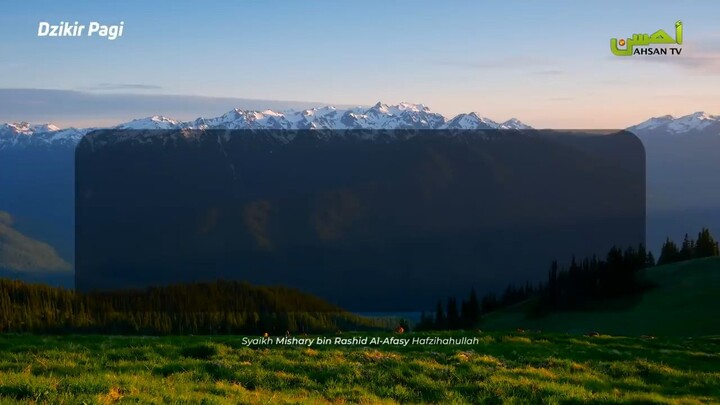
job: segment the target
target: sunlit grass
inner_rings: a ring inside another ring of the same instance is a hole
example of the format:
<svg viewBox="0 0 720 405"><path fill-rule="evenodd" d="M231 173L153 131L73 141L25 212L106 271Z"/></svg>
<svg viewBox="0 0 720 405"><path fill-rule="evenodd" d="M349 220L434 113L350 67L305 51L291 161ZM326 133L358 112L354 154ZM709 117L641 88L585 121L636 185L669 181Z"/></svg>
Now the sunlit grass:
<svg viewBox="0 0 720 405"><path fill-rule="evenodd" d="M720 403L720 341L716 339L659 338L651 340L608 336L588 337L534 333L459 333L455 336L481 336L480 344L469 346L346 347L330 346L297 347L277 346L254 348L242 346L241 337L168 337L160 338L81 336L48 337L21 335L0 335L0 403L99 404L128 403L172 404L301 403L388 403L644 403L677 404Z"/></svg>

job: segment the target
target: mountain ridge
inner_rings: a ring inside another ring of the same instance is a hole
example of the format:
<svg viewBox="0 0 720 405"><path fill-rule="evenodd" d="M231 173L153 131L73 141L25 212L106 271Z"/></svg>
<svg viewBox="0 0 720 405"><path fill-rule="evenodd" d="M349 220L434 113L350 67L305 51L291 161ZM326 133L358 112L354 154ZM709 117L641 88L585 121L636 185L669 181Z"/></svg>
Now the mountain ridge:
<svg viewBox="0 0 720 405"><path fill-rule="evenodd" d="M51 124L30 124L26 122L0 124L0 150L12 147L32 146L76 145L85 134L95 129L151 130L194 129L198 130L217 129L276 129L280 130L335 129L345 130L358 129L388 130L399 129L511 129L518 130L533 128L514 117L501 123L482 116L476 112L460 114L450 119L438 113L432 112L427 105L404 102L394 105L379 102L371 107L358 107L341 109L331 106L317 107L301 110L291 109L279 111L271 110L251 110L233 109L218 117L199 117L194 120L184 121L160 115L155 115L137 119L107 128L60 128Z"/></svg>
<svg viewBox="0 0 720 405"><path fill-rule="evenodd" d="M653 132L653 134L680 135L693 132L707 133L713 135L720 135L720 115L715 115L709 114L703 111L698 111L693 113L678 117L671 115L665 115L657 117L653 117L640 123L626 128L637 135L642 135L649 132Z"/></svg>
<svg viewBox="0 0 720 405"><path fill-rule="evenodd" d="M193 120L183 121L160 115L139 118L110 127L96 128L60 128L50 123L36 124L21 122L0 124L0 149L29 146L75 146L87 132L98 129L159 130L184 129L276 129L283 130L328 129L497 129L525 130L534 128L514 117L502 122L495 121L476 112L461 113L449 118L434 112L427 105L404 102L394 105L379 102L370 107L359 107L340 109L330 105L299 110L295 109L279 110L245 110L236 108L216 117L199 117ZM670 115L653 117L626 129L643 138L651 132L653 136L662 135L680 135L693 132L720 136L720 116L699 111L694 113L677 117Z"/></svg>

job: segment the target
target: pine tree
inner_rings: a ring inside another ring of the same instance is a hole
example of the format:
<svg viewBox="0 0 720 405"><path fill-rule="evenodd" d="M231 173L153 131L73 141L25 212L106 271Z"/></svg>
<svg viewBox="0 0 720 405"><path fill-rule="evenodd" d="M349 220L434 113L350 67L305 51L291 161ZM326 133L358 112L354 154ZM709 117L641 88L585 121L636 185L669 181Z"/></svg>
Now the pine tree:
<svg viewBox="0 0 720 405"><path fill-rule="evenodd" d="M447 305L447 321L448 329L454 329L459 327L459 316L457 304L455 297L449 297Z"/></svg>
<svg viewBox="0 0 720 405"><path fill-rule="evenodd" d="M555 259L551 264L551 268L548 275L548 281L546 290L547 300L549 301L549 305L552 306L556 303L559 297L559 274L558 263Z"/></svg>
<svg viewBox="0 0 720 405"><path fill-rule="evenodd" d="M443 308L442 302L438 300L437 304L435 318L435 327L440 330L442 330L446 328L447 327L446 322L445 314Z"/></svg>
<svg viewBox="0 0 720 405"><path fill-rule="evenodd" d="M656 263L655 258L652 252L653 251L648 251L647 254L645 262L645 268L654 267Z"/></svg>
<svg viewBox="0 0 720 405"><path fill-rule="evenodd" d="M694 241L689 238L688 234L685 235L680 251L679 260L689 260L693 258L694 248Z"/></svg>
<svg viewBox="0 0 720 405"><path fill-rule="evenodd" d="M700 258L705 257L718 256L718 244L710 233L709 229L703 228L699 234L695 247L695 257Z"/></svg>
<svg viewBox="0 0 720 405"><path fill-rule="evenodd" d="M676 244L671 239L667 238L661 249L661 253L659 258L657 262L658 265L662 265L676 262L680 260L680 252Z"/></svg>
<svg viewBox="0 0 720 405"><path fill-rule="evenodd" d="M465 326L469 327L473 327L479 321L480 307L480 303L478 297L474 288L472 288L469 296L468 300L463 302L461 317Z"/></svg>
<svg viewBox="0 0 720 405"><path fill-rule="evenodd" d="M435 324L432 315L427 314L424 310L421 314L420 321L416 326L416 330L420 331L427 330L431 330L435 328Z"/></svg>
<svg viewBox="0 0 720 405"><path fill-rule="evenodd" d="M482 297L481 308L481 313L488 313L493 311L500 307L496 295L493 293L489 293Z"/></svg>

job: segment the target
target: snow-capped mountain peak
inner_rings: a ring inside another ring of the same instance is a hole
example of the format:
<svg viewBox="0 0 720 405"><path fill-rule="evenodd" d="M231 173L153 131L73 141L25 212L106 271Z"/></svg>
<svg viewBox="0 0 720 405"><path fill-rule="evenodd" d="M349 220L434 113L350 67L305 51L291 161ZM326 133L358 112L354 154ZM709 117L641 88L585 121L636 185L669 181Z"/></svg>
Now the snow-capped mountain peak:
<svg viewBox="0 0 720 405"><path fill-rule="evenodd" d="M0 127L0 131L5 132L10 132L14 133L18 135L28 135L59 131L60 128L52 124L31 124L27 122L20 122L18 123L10 123L4 124Z"/></svg>
<svg viewBox="0 0 720 405"><path fill-rule="evenodd" d="M696 119L705 120L707 119L716 120L720 117L712 115L710 115L703 111L699 111L687 116Z"/></svg>
<svg viewBox="0 0 720 405"><path fill-rule="evenodd" d="M428 107L423 104L418 104L406 102L402 102L397 105L393 106L379 102L368 111L375 109L387 114L399 115L406 111L414 113L427 112L431 111Z"/></svg>
<svg viewBox="0 0 720 405"><path fill-rule="evenodd" d="M651 131L656 134L679 135L694 132L720 135L720 116L716 115L711 115L701 111L679 117L675 117L671 115L666 115L658 117L654 117L627 129L631 131L640 134L646 133Z"/></svg>
<svg viewBox="0 0 720 405"><path fill-rule="evenodd" d="M634 130L649 130L654 129L663 125L665 125L671 122L676 118L671 115L666 115L658 117L653 117L641 123L627 129Z"/></svg>
<svg viewBox="0 0 720 405"><path fill-rule="evenodd" d="M668 126L669 129L674 132L679 133L687 132L691 130L702 130L709 127L714 123L716 124L720 123L720 117L707 114L703 112L695 112L695 113L673 120Z"/></svg>
<svg viewBox="0 0 720 405"><path fill-rule="evenodd" d="M127 123L122 124L116 127L118 129L141 129L145 130L150 129L174 129L182 126L182 122L166 117L158 115L155 115L150 117L133 120Z"/></svg>
<svg viewBox="0 0 720 405"><path fill-rule="evenodd" d="M532 127L520 121L519 119L515 118L511 118L506 121L500 124L500 128L504 129L508 129L523 130L532 129Z"/></svg>
<svg viewBox="0 0 720 405"><path fill-rule="evenodd" d="M429 107L423 104L415 104L406 102L402 102L398 105L398 109L403 110L409 110L414 112L418 112L425 111L427 112L431 110L430 109Z"/></svg>
<svg viewBox="0 0 720 405"><path fill-rule="evenodd" d="M52 124L32 124L25 122L13 123L0 124L0 150L15 147L23 147L32 145L45 147L54 145L69 146L77 144L82 137L89 130L84 130L73 128L60 129L59 127Z"/></svg>
<svg viewBox="0 0 720 405"><path fill-rule="evenodd" d="M451 129L496 129L500 127L500 124L487 118L481 116L475 112L468 113L464 113L460 114L445 123L444 128Z"/></svg>
<svg viewBox="0 0 720 405"><path fill-rule="evenodd" d="M30 130L35 133L42 133L58 131L61 129L57 126L52 124L38 124L36 125L32 125L30 126Z"/></svg>

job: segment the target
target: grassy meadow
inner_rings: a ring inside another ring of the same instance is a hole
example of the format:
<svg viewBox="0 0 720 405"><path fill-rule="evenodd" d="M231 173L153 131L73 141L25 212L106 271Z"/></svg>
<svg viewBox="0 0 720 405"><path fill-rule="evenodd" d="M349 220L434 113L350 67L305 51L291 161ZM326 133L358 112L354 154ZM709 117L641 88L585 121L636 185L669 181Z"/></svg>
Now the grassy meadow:
<svg viewBox="0 0 720 405"><path fill-rule="evenodd" d="M341 334L343 338L370 336L405 338L429 336L478 338L477 345L322 345L302 346L272 345L248 346L241 336L144 336L0 334L0 404L28 403L45 404L102 404L125 403L154 404L338 404L356 403L379 404L434 403L523 404L720 404L720 307L716 302L720 286L720 258L709 258L646 269L644 276L658 286L644 294L629 307L621 303L603 311L555 313L540 319L525 318L528 302L485 316L480 325L483 331ZM584 336L590 330L601 332L600 336Z"/></svg>
<svg viewBox="0 0 720 405"><path fill-rule="evenodd" d="M526 314L532 302L527 302L489 314L483 319L482 326L483 330L514 330L518 327L549 332L582 334L592 330L617 335L639 336L643 335L684 337L695 336L720 335L720 304L717 299L720 295L720 257L710 257L644 269L641 276L656 286L629 303L622 300L600 303L603 308L591 311L553 313L539 319L527 319Z"/></svg>
<svg viewBox="0 0 720 405"><path fill-rule="evenodd" d="M639 338L526 333L445 332L438 335L479 337L480 344L468 346L283 346L246 347L240 336L216 337L143 337L0 335L0 403L102 404L108 403L202 404L273 403L287 404L306 403L438 403L622 403L693 404L720 403L720 338ZM423 336L418 333L409 333L402 337Z"/></svg>

